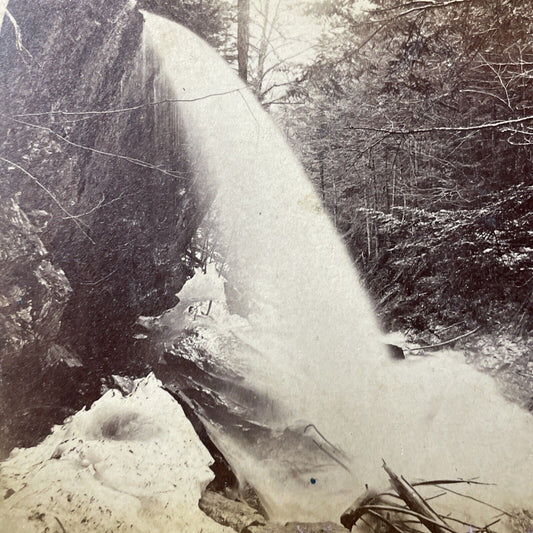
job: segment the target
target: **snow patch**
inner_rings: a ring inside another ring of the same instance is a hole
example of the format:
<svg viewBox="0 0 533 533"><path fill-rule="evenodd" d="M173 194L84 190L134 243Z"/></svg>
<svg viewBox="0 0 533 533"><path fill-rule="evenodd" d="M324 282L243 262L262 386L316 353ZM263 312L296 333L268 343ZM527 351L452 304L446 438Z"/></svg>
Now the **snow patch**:
<svg viewBox="0 0 533 533"><path fill-rule="evenodd" d="M178 403L162 389L159 381L151 375L134 382L132 392L126 396L115 390L107 391L88 411L82 410L61 426L56 426L50 436L33 448L15 450L7 460L0 465L0 494L5 495L0 501L0 524L9 532L65 531L81 533L127 530L133 532L202 531L206 533L228 532L233 531L215 523L197 507L201 492L214 476L209 468L212 458L202 444Z"/></svg>

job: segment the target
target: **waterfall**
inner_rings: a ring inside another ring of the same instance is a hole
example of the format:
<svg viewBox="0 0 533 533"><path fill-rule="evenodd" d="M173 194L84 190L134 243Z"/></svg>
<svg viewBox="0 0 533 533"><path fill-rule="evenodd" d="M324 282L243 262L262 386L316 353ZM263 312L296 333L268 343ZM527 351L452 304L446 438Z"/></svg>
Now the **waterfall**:
<svg viewBox="0 0 533 533"><path fill-rule="evenodd" d="M367 485L381 487L388 481L381 467L382 459L410 479L465 478L479 477L498 486L482 488L497 506L526 505L533 495L533 420L529 414L502 399L491 379L467 366L459 355L446 351L427 359L415 358L400 362L390 361L382 349L379 327L353 265L302 168L267 114L228 65L204 42L184 27L145 12L144 45L164 87L154 93L176 100L178 137L187 156L200 194L214 194L218 236L224 247L228 281L238 288L250 304L249 327L241 332L243 344L250 348L227 355L246 372L246 383L276 403L277 415L269 421L297 429L317 445L307 468L297 467L298 445L290 452L271 444L260 451L260 441L244 443L218 426L210 428L216 440L237 470L256 486L272 514L279 519L337 518Z"/></svg>

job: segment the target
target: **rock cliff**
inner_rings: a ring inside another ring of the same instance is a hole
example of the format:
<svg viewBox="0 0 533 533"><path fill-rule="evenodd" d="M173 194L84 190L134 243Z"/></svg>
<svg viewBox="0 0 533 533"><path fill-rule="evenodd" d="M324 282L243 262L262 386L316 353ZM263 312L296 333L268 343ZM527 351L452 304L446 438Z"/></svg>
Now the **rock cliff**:
<svg viewBox="0 0 533 533"><path fill-rule="evenodd" d="M16 420L16 427L6 422L1 444L4 451L17 444L27 444L44 435L52 422L58 422L69 412L97 398L102 380L112 372L129 371L133 374L143 371L142 343L133 339L133 325L138 314L157 315L177 302L175 295L187 277L188 268L181 259L208 203L191 191L187 162L180 154L175 106L171 103L153 104L166 98L155 72L151 70L142 45L142 17L130 1L118 0L93 0L76 3L65 0L21 0L8 6L20 29L21 47L11 23L5 19L0 40L0 145L2 252L1 278L2 318L1 394L4 419Z"/></svg>

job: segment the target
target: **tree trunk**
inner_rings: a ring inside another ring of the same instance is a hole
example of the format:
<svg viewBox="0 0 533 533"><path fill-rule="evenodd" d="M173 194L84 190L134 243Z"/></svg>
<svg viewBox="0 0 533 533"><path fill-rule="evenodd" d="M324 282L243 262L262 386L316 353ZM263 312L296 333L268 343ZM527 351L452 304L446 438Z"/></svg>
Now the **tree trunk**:
<svg viewBox="0 0 533 533"><path fill-rule="evenodd" d="M265 59L267 54L269 35L268 27L269 21L270 0L266 0L263 11L263 25L261 33L261 40L260 42L257 69L256 93L259 98L261 97L263 83ZM275 23L272 20L272 25Z"/></svg>
<svg viewBox="0 0 533 533"><path fill-rule="evenodd" d="M238 59L238 74L246 83L248 78L248 60L249 38L250 5L250 0L238 0L238 35L237 39Z"/></svg>

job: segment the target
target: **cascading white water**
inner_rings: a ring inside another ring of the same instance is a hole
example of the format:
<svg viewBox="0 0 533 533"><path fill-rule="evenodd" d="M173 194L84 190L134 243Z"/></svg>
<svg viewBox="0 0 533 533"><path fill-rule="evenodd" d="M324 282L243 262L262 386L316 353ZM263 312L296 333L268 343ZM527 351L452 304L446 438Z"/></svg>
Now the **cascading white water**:
<svg viewBox="0 0 533 533"><path fill-rule="evenodd" d="M273 514L279 518L336 518L364 489L364 484L380 486L387 480L381 468L382 457L396 470L411 478L481 477L500 485L487 490L497 506L524 505L533 500L533 421L530 415L503 400L489 378L474 371L448 352L425 360L390 361L385 355L372 309L349 258L302 169L275 126L235 74L209 46L183 27L152 14L145 14L145 45L172 97L184 101L177 104L180 135L200 188L216 190L217 230L224 245L230 280L255 304L245 340L256 348L253 356L237 353L233 357L246 359L247 381L281 405L287 426L300 419L312 422L329 441L348 454L350 474L340 467L335 476L322 475L318 463L312 483L290 480L292 469L283 462L258 464L256 449L244 449L220 430L216 439L235 465L259 490Z"/></svg>

